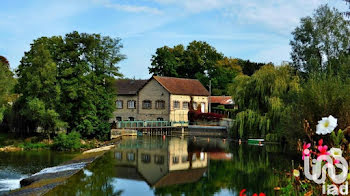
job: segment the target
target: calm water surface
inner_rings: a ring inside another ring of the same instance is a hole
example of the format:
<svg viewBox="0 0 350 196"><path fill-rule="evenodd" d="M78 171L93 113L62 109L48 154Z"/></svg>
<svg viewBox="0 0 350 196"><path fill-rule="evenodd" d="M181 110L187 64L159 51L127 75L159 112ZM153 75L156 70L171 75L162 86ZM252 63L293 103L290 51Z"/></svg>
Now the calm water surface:
<svg viewBox="0 0 350 196"><path fill-rule="evenodd" d="M87 168L69 180L65 185L58 187L48 194L51 195L139 195L143 196L150 195L238 195L242 189L247 189L247 195L263 192L267 195L274 195L273 188L281 185L284 178L284 171L291 169L291 160L301 159L295 152L291 152L278 145L258 146L225 142L220 139L197 138L192 139L148 137L144 137L124 139L114 150L109 152Z"/></svg>
<svg viewBox="0 0 350 196"><path fill-rule="evenodd" d="M10 190L15 189L20 187L19 181L24 178L39 171L44 168L58 165L73 158L77 153L55 152L47 150L42 150L40 151L32 151L10 152L0 152L0 195L4 194Z"/></svg>

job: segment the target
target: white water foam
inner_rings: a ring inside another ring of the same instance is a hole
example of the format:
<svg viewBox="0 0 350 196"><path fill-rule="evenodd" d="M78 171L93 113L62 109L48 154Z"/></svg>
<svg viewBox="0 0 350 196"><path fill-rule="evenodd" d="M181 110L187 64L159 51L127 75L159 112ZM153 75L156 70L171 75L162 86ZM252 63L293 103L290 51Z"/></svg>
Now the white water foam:
<svg viewBox="0 0 350 196"><path fill-rule="evenodd" d="M0 182L0 192L4 191L8 191L13 190L19 188L20 188L20 181L25 177L23 177L19 179L1 179Z"/></svg>
<svg viewBox="0 0 350 196"><path fill-rule="evenodd" d="M47 168L44 169L37 173L33 174L33 176L40 175L40 174L55 173L64 171L77 170L81 169L86 166L86 162L82 162L80 163L76 163L65 165L58 166Z"/></svg>

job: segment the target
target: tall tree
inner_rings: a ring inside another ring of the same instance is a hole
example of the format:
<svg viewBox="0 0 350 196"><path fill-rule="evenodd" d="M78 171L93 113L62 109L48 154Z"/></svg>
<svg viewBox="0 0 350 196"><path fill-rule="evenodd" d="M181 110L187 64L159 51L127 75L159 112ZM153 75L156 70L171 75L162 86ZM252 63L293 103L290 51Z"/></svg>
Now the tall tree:
<svg viewBox="0 0 350 196"><path fill-rule="evenodd" d="M242 74L242 69L240 65L239 64L240 59L234 59L225 57L224 59L217 61L216 65L215 65L214 69L210 70L209 74L213 88L212 89L212 94L217 95L227 95L228 89L228 84L232 83L235 77L238 75Z"/></svg>
<svg viewBox="0 0 350 196"><path fill-rule="evenodd" d="M228 84L233 82L233 80L238 74L242 72L247 75L251 75L265 64L263 63L257 63L244 60L225 57L212 46L205 42L201 41L192 41L186 48L182 45L177 45L171 48L172 47L165 46L157 49L155 54L151 57L151 65L149 68L149 73L154 75L187 78L199 79L203 85L207 87L209 86L210 79L212 83L213 95L228 95L227 86Z"/></svg>
<svg viewBox="0 0 350 196"><path fill-rule="evenodd" d="M12 91L16 81L13 77L13 73L11 72L8 60L5 57L1 56L0 57L0 123L2 122L4 113L6 108L7 105L8 107L8 103L13 101L13 91Z"/></svg>
<svg viewBox="0 0 350 196"><path fill-rule="evenodd" d="M64 128L66 124L59 118L59 114L57 112L58 103L60 103L61 90L57 78L58 73L56 63L53 62L51 55L45 44L47 39L43 38L35 41L31 46L31 50L25 53L25 55L22 59L17 71L18 79L18 83L15 90L22 95L21 96L18 101L22 105L19 114L26 118L33 123L32 127L40 127L50 136L56 130L60 128Z"/></svg>
<svg viewBox="0 0 350 196"><path fill-rule="evenodd" d="M246 60L238 59L238 63L242 68L243 75L244 74L250 76L252 75L263 66L267 64L263 63L252 62L248 60Z"/></svg>
<svg viewBox="0 0 350 196"><path fill-rule="evenodd" d="M17 72L19 79L19 83L16 88L17 92L22 94L21 98L22 102L27 103L28 112L36 108L36 112L32 111L33 116L32 120L41 127L46 128L48 124L55 128L59 125L67 124L68 131L77 131L86 137L92 137L97 136L101 138L106 138L110 129L108 121L114 109L115 92L112 86L112 82L115 76L121 76L116 64L126 57L119 52L122 46L119 39L114 39L96 34L91 34L72 32L63 37L43 37L35 40L29 52L25 53ZM49 119L42 123L41 119Z"/></svg>
<svg viewBox="0 0 350 196"><path fill-rule="evenodd" d="M281 122L289 116L293 107L291 104L293 100L293 95L300 91L299 78L293 74L293 70L288 66L275 67L272 65L266 65L252 75L253 76L241 75L237 76L230 89L231 94L235 99L235 101L238 105L239 111L236 116L234 124L240 137L262 137L269 133L275 133L280 128Z"/></svg>
<svg viewBox="0 0 350 196"><path fill-rule="evenodd" d="M208 86L210 77L208 72L213 72L218 61L224 58L223 54L216 51L216 49L205 42L199 41L192 41L186 48L182 45L177 45L172 48L166 46L157 49L156 54L153 55L151 61L151 67L149 67L149 73L155 75L175 77L190 78L199 79L204 86Z"/></svg>
<svg viewBox="0 0 350 196"><path fill-rule="evenodd" d="M184 49L183 45L177 45L172 48L165 46L157 49L155 54L153 55L152 56L151 63L151 67L149 67L149 72L152 74L162 76L177 77L179 76L178 71L179 68L183 66L183 62L182 61L184 53Z"/></svg>
<svg viewBox="0 0 350 196"><path fill-rule="evenodd" d="M301 25L293 31L293 38L290 43L292 47L291 55L293 62L293 66L298 70L307 74L315 72L332 73L337 73L341 68L340 66L344 64L344 60L348 60L349 49L350 45L350 35L349 22L345 20L342 14L338 10L329 8L326 4L317 9L312 17L306 17L301 19Z"/></svg>

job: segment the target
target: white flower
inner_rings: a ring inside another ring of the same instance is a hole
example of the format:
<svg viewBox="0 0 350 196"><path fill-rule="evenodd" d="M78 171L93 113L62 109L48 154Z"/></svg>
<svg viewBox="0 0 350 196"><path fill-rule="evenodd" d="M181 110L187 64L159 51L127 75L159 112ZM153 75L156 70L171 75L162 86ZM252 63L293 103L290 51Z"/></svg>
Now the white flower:
<svg viewBox="0 0 350 196"><path fill-rule="evenodd" d="M316 133L319 135L323 135L331 133L337 126L337 119L331 115L328 117L323 117L322 120L318 121L318 124L316 128Z"/></svg>
<svg viewBox="0 0 350 196"><path fill-rule="evenodd" d="M342 157L342 150L339 148L331 148L329 152L330 152L331 156L333 156L335 159L338 158Z"/></svg>

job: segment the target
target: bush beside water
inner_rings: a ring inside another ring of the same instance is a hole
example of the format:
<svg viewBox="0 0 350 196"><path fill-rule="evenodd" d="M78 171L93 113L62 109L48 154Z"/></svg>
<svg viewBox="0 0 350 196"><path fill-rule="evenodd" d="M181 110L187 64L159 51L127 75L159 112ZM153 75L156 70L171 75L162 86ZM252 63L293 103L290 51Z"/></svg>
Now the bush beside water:
<svg viewBox="0 0 350 196"><path fill-rule="evenodd" d="M81 137L81 136L78 132L74 132L74 131L68 134L62 133L58 134L58 136L54 138L54 142L52 148L56 150L77 150L81 148L82 146L80 141Z"/></svg>

